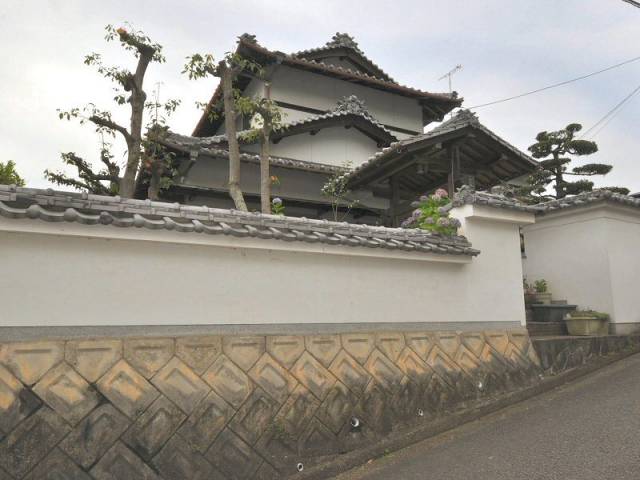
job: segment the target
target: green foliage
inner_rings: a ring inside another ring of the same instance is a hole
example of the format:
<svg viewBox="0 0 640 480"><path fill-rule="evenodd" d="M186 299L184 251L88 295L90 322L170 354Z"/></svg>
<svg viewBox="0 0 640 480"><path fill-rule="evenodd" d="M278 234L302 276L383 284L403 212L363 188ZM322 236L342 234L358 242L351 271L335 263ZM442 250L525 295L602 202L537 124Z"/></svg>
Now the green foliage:
<svg viewBox="0 0 640 480"><path fill-rule="evenodd" d="M126 28L109 25L105 27L105 38L107 42L118 40L125 50L132 53L138 60L138 64L134 72L122 67L104 65L100 53L91 53L85 56L84 61L86 65L95 67L99 74L115 83L113 101L120 106L131 103L132 118L137 115L137 125L142 125L145 109L152 119L147 125L147 133L144 137L139 127L134 132L115 122L110 111L100 109L92 103L80 108L76 107L69 110L57 110L59 119L64 120L78 120L80 124L92 123L102 139L102 147L100 151L101 170L94 169L90 163L71 152L61 154L63 163L74 168L77 172L77 177L69 176L62 171L45 170L45 178L58 185L67 186L97 194L112 195L120 193L121 168L113 159L111 152L111 145L105 142L104 136L115 137L116 133L122 134L126 142L129 154L134 156L135 161L130 168L135 174L132 178L138 183L145 183L154 175L162 175L156 183L166 188L170 183L173 172L173 155L157 142L167 133L166 119L180 104L180 100L173 99L160 103L158 86L152 101L146 101L146 93L142 90L144 74L148 63L154 62L162 63L166 60L162 52L162 46L154 42L142 32L125 23ZM155 191L148 190L147 195L155 195ZM137 111L133 108L135 103L140 107ZM127 191L122 186L122 192Z"/></svg>
<svg viewBox="0 0 640 480"><path fill-rule="evenodd" d="M285 208L283 202L279 197L276 197L272 199L271 204L272 214L277 215L284 215Z"/></svg>
<svg viewBox="0 0 640 480"><path fill-rule="evenodd" d="M341 221L347 216L351 209L355 207L359 204L359 200L353 200L349 199L350 191L347 187L347 178L343 173L337 172L330 176L328 180L324 185L321 190L322 195L330 199L334 221ZM352 162L348 161L342 165L345 170L352 170ZM344 214L340 216L340 209L346 210Z"/></svg>
<svg viewBox="0 0 640 480"><path fill-rule="evenodd" d="M585 309L583 310L575 310L567 314L567 317L571 318L574 317L584 317L582 316L597 318L595 319L608 320L609 318L609 314L597 311L590 309Z"/></svg>
<svg viewBox="0 0 640 480"><path fill-rule="evenodd" d="M412 206L416 207L411 216L402 222L402 228L417 228L440 234L449 236L456 235L460 224L459 220L451 217L445 208L450 202L447 192L443 189L438 189L435 193L429 196L421 196L418 202L414 202Z"/></svg>
<svg viewBox="0 0 640 480"><path fill-rule="evenodd" d="M581 131L582 127L579 123L568 124L564 129L552 132L542 131L536 137L536 143L530 146L529 150L534 158L540 159L540 167L528 177L526 186L518 188L518 198L528 203L547 200L551 198L562 198L569 194L576 194L592 190L594 183L585 179L573 181L567 181L565 176L582 176L605 175L611 171L612 165L591 163L576 167L568 172L568 165L572 160L571 156L587 156L597 152L599 148L595 142L576 138L576 134ZM547 186L554 182L555 195L549 196L546 192Z"/></svg>
<svg viewBox="0 0 640 480"><path fill-rule="evenodd" d="M8 160L6 163L0 162L0 184L11 185L15 185L21 187L25 185L24 179L20 177L15 167L16 165L13 160Z"/></svg>
<svg viewBox="0 0 640 480"><path fill-rule="evenodd" d="M541 279L535 281L533 286L536 293L546 293L548 290L548 284L546 280L545 279Z"/></svg>
<svg viewBox="0 0 640 480"><path fill-rule="evenodd" d="M114 157L110 151L111 145L103 140L100 152L100 158L103 168L96 172L89 163L82 158L78 156L73 152L62 153L61 157L63 164L76 168L77 174L77 178L68 175L62 171L56 171L44 170L45 179L57 185L70 187L90 193L102 195L117 195L119 190L120 167L113 160Z"/></svg>

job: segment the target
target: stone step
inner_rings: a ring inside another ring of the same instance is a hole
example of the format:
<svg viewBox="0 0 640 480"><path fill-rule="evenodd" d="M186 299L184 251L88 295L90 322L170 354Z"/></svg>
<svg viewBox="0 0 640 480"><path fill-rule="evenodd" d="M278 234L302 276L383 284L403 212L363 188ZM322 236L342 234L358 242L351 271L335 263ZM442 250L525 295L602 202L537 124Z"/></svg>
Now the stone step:
<svg viewBox="0 0 640 480"><path fill-rule="evenodd" d="M531 337L554 336L558 336L567 335L566 326L564 322L528 322L526 327Z"/></svg>

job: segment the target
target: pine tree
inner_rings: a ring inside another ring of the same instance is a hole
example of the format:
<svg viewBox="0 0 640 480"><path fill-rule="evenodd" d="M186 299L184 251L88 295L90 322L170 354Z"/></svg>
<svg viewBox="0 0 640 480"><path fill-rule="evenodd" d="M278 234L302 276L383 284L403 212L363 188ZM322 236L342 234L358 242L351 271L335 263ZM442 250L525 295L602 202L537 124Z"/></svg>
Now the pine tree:
<svg viewBox="0 0 640 480"><path fill-rule="evenodd" d="M536 143L528 148L534 158L540 159L540 169L530 175L526 189L541 200L549 197L545 194L547 186L553 182L555 194L550 197L557 199L567 196L593 190L594 183L586 178L582 178L571 181L566 180L565 176L587 177L607 174L613 169L611 165L596 163L591 163L576 167L568 171L568 165L572 160L571 156L586 156L598 152L598 147L595 142L576 138L576 134L583 128L580 124L573 123L561 130L549 132L545 131L539 133L536 137ZM618 187L606 187L606 189L619 193L629 194L629 189Z"/></svg>

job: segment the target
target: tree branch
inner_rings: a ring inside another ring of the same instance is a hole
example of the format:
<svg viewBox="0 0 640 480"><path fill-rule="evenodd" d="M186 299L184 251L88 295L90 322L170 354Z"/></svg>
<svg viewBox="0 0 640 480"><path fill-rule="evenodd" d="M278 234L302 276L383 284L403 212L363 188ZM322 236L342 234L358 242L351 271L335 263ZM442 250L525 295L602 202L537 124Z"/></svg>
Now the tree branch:
<svg viewBox="0 0 640 480"><path fill-rule="evenodd" d="M126 128L112 121L113 120L106 119L97 115L91 115L88 120L97 125L103 127L116 131L122 134L127 142L128 144L132 139L130 134Z"/></svg>

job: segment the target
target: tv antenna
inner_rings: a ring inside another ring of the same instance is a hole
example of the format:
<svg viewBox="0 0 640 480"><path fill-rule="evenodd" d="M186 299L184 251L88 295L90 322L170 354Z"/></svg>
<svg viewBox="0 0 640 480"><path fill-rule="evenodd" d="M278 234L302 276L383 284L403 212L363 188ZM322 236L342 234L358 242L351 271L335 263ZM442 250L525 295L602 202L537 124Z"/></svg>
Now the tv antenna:
<svg viewBox="0 0 640 480"><path fill-rule="evenodd" d="M449 89L449 93L452 93L452 76L456 73L462 70L463 66L460 64L458 64L451 70L439 78L438 79L439 81L448 78Z"/></svg>

